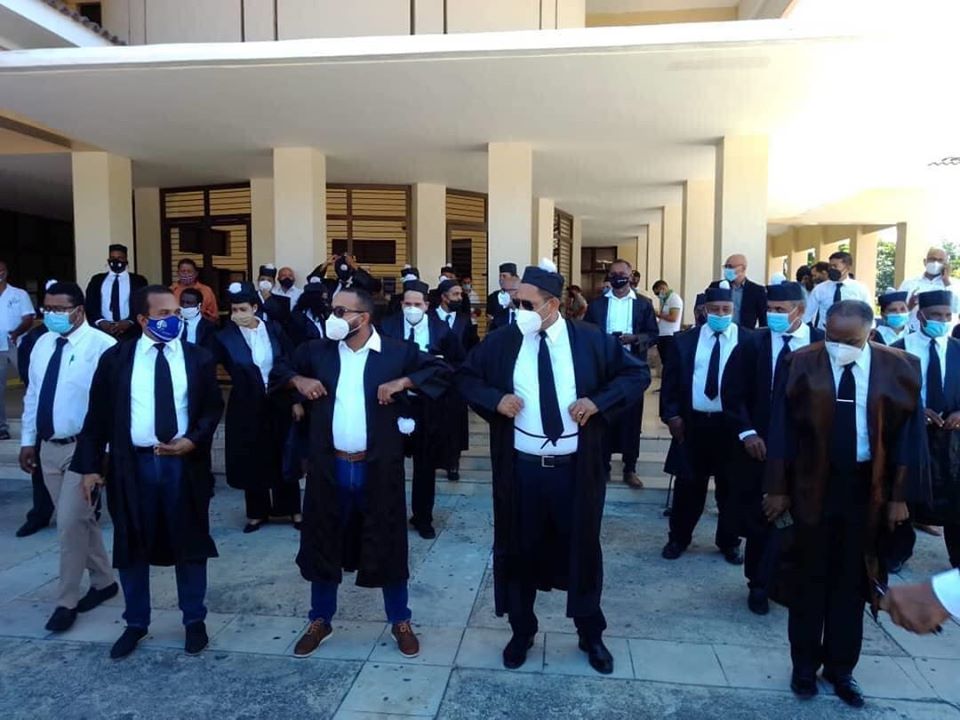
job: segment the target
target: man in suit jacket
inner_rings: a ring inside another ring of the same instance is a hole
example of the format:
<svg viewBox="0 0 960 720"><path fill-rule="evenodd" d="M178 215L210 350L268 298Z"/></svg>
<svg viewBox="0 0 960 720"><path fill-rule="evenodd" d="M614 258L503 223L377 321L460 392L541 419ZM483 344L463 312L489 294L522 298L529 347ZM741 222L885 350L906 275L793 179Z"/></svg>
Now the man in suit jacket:
<svg viewBox="0 0 960 720"><path fill-rule="evenodd" d="M406 398L416 427L408 442L413 460L413 470L410 523L425 540L437 537L433 524L436 467L446 467L449 449L454 442L453 431L457 429L446 412L448 391L438 398L423 398L409 392ZM404 283L401 312L384 319L380 325L383 336L415 343L420 351L442 358L451 366L459 366L465 355L461 342L447 324L434 314L427 312L428 285L417 280Z"/></svg>
<svg viewBox="0 0 960 720"><path fill-rule="evenodd" d="M747 277L747 259L742 253L729 256L723 266L724 279L730 284L734 305L733 321L738 325L749 330L760 326L764 326L766 322L766 293L764 286L750 281ZM714 281L710 287L719 287L719 281Z"/></svg>
<svg viewBox="0 0 960 720"><path fill-rule="evenodd" d="M109 247L108 264L110 272L95 274L88 283L85 294L85 313L89 323L120 341L137 337L140 331L132 310L132 299L138 291L147 286L147 280L142 276L128 271L128 252L126 246L112 243Z"/></svg>
<svg viewBox="0 0 960 720"><path fill-rule="evenodd" d="M259 268L258 287L258 304L257 317L273 322L286 332L289 326L291 314L291 299L286 296L275 294L274 290L277 271L273 264L267 264Z"/></svg>
<svg viewBox="0 0 960 720"><path fill-rule="evenodd" d="M514 292L519 282L519 278L517 274L517 267L516 263L508 262L500 264L498 269L500 290L492 292L487 296L486 305L486 313L490 319L496 318L506 306L501 300L501 293L509 292L507 285L513 286Z"/></svg>
<svg viewBox="0 0 960 720"><path fill-rule="evenodd" d="M769 527L762 509L762 485L769 431L772 393L776 382L776 375L782 372L783 362L791 353L823 339L823 333L803 323L805 305L802 285L793 281L767 287L767 327L757 330L748 342L740 342L732 352L729 364L733 371L721 390L724 408L745 409L746 413L735 412L728 415L742 446L736 450L741 464L737 472L735 500L739 508L742 528L746 538L744 573L749 586L748 607L752 612L763 615L769 611L767 573L763 572L762 560L767 546Z"/></svg>
<svg viewBox="0 0 960 720"><path fill-rule="evenodd" d="M216 362L206 349L181 341L180 306L173 292L162 286L147 286L133 301L142 336L115 346L103 354L92 383L89 408L70 469L82 475L86 493L104 484L103 468L109 446L106 480L108 505L113 523L113 565L118 569L124 593L126 629L109 652L114 660L130 654L148 631L151 618L149 581L150 565L174 565L186 639L186 654L199 654L209 642L205 627L206 561L218 554L209 529L209 504L215 482L211 470L211 443L223 411L223 401L216 377Z"/></svg>
<svg viewBox="0 0 960 720"><path fill-rule="evenodd" d="M203 298L201 292L195 288L187 288L182 291L179 299L181 310L182 325L181 340L187 342L201 346L214 353L214 339L218 330L217 326L202 315L202 302Z"/></svg>
<svg viewBox="0 0 960 720"><path fill-rule="evenodd" d="M502 290L497 293L495 299L498 309L493 315L488 327L488 333L492 331L515 323L517 309L513 303L513 299L520 285L520 278L516 276L510 276L505 273L506 277L501 279Z"/></svg>
<svg viewBox="0 0 960 720"><path fill-rule="evenodd" d="M908 519L907 501L929 494L920 369L916 357L867 341L874 317L870 306L859 301L839 301L827 310L826 343L816 343L787 356L774 394L765 482L764 511L771 522L788 511L794 526L796 575L789 603L789 635L793 665L791 687L798 696L809 697L817 693L816 672L822 663L824 677L843 701L859 708L865 700L852 674L859 658L862 640L864 600L868 597L875 614L887 575L879 550L882 526L891 530Z"/></svg>
<svg viewBox="0 0 960 720"><path fill-rule="evenodd" d="M630 284L632 267L627 260L618 259L609 267L608 278L612 289L610 294L599 298L589 304L584 320L600 327L603 332L614 337L624 350L646 362L648 349L656 340L659 334L656 316L651 302L633 291ZM618 450L622 453L624 482L631 487L640 489L644 486L636 471L644 404L643 392L637 392L631 399L631 404L615 421L615 425L606 436L605 466L609 476L611 454Z"/></svg>
<svg viewBox="0 0 960 720"><path fill-rule="evenodd" d="M733 323L733 302L731 289L712 287L705 292L706 324L677 334L664 364L660 400L660 417L668 425L672 438L665 471L676 475L675 495L670 520L669 539L662 552L664 559L678 559L689 545L705 504L709 479L714 477L719 517L714 541L728 563L739 565L743 563L737 508L732 496L737 470L736 455L730 451L739 444L731 416L740 417L745 411L742 406L724 406L722 391L736 373L736 367L728 361L739 342L747 342L752 332Z"/></svg>
<svg viewBox="0 0 960 720"><path fill-rule="evenodd" d="M334 257L331 261L326 262L314 269L310 276L322 278L328 289L331 299L343 289L354 288L361 289L372 295L378 293L382 287L382 282L372 276L358 264L355 256L346 253ZM333 263L335 278L325 278L326 270L331 263Z"/></svg>

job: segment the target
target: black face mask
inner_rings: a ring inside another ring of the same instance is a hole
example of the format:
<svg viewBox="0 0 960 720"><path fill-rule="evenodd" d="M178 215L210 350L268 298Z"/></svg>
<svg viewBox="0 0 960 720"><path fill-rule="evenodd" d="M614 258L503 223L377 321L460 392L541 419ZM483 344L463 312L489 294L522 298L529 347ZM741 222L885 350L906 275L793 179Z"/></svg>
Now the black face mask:
<svg viewBox="0 0 960 720"><path fill-rule="evenodd" d="M122 273L126 269L128 265L128 261L124 260L109 260L109 266L112 271L117 274Z"/></svg>
<svg viewBox="0 0 960 720"><path fill-rule="evenodd" d="M293 287L294 283L294 278L285 277L278 282L284 289L289 290Z"/></svg>
<svg viewBox="0 0 960 720"><path fill-rule="evenodd" d="M608 279L611 285L614 289L621 289L625 287L629 284L630 280L628 277L620 276L612 276Z"/></svg>
<svg viewBox="0 0 960 720"><path fill-rule="evenodd" d="M837 269L832 267L827 270L828 279L835 282L840 280L841 276L841 272Z"/></svg>
<svg viewBox="0 0 960 720"><path fill-rule="evenodd" d="M346 282L352 275L352 271L345 261L342 260L337 262L335 269L336 277L342 282Z"/></svg>
<svg viewBox="0 0 960 720"><path fill-rule="evenodd" d="M452 302L452 301L448 303L448 313L457 313L466 308L465 302L461 300L462 301Z"/></svg>

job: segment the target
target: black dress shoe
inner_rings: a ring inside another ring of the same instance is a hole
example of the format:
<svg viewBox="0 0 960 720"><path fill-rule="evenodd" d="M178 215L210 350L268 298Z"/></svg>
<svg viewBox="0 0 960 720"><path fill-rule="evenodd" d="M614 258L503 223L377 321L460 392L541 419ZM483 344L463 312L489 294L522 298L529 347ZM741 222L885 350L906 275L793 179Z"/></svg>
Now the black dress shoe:
<svg viewBox="0 0 960 720"><path fill-rule="evenodd" d="M64 632L70 628L75 622L78 612L76 608L69 609L61 606L58 606L53 613L45 625L45 629L51 632L57 633Z"/></svg>
<svg viewBox="0 0 960 720"><path fill-rule="evenodd" d="M664 559L673 560L677 559L684 553L685 549L680 544L670 540L664 547L661 554Z"/></svg>
<svg viewBox="0 0 960 720"><path fill-rule="evenodd" d="M833 686L835 694L845 703L851 707L860 708L864 706L865 702L863 694L856 680L850 675L838 675L825 671L822 677Z"/></svg>
<svg viewBox="0 0 960 720"><path fill-rule="evenodd" d="M723 555L725 560L725 561L732 565L738 566L743 565L744 561L743 555L740 547L738 546L720 550Z"/></svg>
<svg viewBox="0 0 960 720"><path fill-rule="evenodd" d="M293 526L295 530L300 531L302 530L302 521L295 521L297 520L293 521Z"/></svg>
<svg viewBox="0 0 960 720"><path fill-rule="evenodd" d="M580 650L588 654L588 659L589 663L598 673L605 674L612 674L614 667L614 662L611 654L603 643L601 638L591 643L581 636L579 640L579 646Z"/></svg>
<svg viewBox="0 0 960 720"><path fill-rule="evenodd" d="M261 529L267 522L266 520L254 523L255 522L247 522L243 529L243 533L247 534L255 532Z"/></svg>
<svg viewBox="0 0 960 720"><path fill-rule="evenodd" d="M767 592L761 588L754 588L749 590L748 603L748 607L751 612L758 615L765 615L769 613L769 602Z"/></svg>
<svg viewBox="0 0 960 720"><path fill-rule="evenodd" d="M525 663L529 649L533 647L534 641L533 637L530 637L514 634L509 642L503 651L503 664L506 669L516 669L520 667Z"/></svg>
<svg viewBox="0 0 960 720"><path fill-rule="evenodd" d="M110 599L117 595L119 590L119 585L115 582L101 589L90 588L87 593L79 602L77 606L77 611L82 613L90 611L105 601Z"/></svg>
<svg viewBox="0 0 960 720"><path fill-rule="evenodd" d="M119 659L127 656L133 652L137 645L147 634L147 629L127 626L118 640L115 642L110 651L110 659Z"/></svg>
<svg viewBox="0 0 960 720"><path fill-rule="evenodd" d="M449 469L447 473L447 477L449 481L456 482L460 480L460 474L459 467Z"/></svg>
<svg viewBox="0 0 960 720"><path fill-rule="evenodd" d="M187 655L197 655L203 651L207 646L209 641L204 622L199 621L187 625L185 629L185 651Z"/></svg>
<svg viewBox="0 0 960 720"><path fill-rule="evenodd" d="M6 440L10 440L11 439L11 435L9 431L5 430L1 431L0 432L0 441Z"/></svg>
<svg viewBox="0 0 960 720"><path fill-rule="evenodd" d="M42 524L28 520L15 532L16 537L20 538L29 536L49 526L49 522Z"/></svg>
<svg viewBox="0 0 960 720"><path fill-rule="evenodd" d="M421 524L416 527L417 531L421 538L430 540L436 538L436 532L432 525L428 523L426 524Z"/></svg>
<svg viewBox="0 0 960 720"><path fill-rule="evenodd" d="M800 673L794 670L791 680L791 689L798 698L804 699L808 699L812 698L818 694L818 688L815 674Z"/></svg>

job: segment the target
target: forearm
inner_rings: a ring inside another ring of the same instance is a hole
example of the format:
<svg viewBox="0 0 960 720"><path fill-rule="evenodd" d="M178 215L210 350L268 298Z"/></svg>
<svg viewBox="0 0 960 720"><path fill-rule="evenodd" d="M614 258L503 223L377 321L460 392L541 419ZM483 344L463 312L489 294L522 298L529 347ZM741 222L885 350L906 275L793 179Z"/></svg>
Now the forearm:
<svg viewBox="0 0 960 720"><path fill-rule="evenodd" d="M35 316L25 316L15 330L10 334L15 340L27 332L32 328Z"/></svg>

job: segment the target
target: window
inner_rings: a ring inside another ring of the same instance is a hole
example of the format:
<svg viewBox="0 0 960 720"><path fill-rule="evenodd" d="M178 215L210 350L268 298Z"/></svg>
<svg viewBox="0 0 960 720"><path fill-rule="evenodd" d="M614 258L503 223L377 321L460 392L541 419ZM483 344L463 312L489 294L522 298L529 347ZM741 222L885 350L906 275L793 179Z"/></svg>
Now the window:
<svg viewBox="0 0 960 720"><path fill-rule="evenodd" d="M408 257L410 198L410 186L329 184L327 188L327 222L329 257L347 252L355 255L359 264L367 268L373 275L384 279L397 276Z"/></svg>

